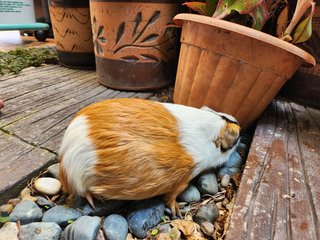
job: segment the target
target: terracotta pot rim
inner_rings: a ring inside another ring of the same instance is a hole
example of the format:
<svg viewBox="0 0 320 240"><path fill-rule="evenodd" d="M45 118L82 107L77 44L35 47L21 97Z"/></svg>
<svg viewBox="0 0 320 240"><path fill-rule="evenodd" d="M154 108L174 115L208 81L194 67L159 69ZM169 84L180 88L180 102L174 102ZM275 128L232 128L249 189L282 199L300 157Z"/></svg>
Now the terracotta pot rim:
<svg viewBox="0 0 320 240"><path fill-rule="evenodd" d="M247 27L234 23L206 16L194 14L179 14L174 17L173 22L179 26L183 26L183 22L190 21L208 25L227 30L235 32L264 42L287 51L301 58L305 62L315 67L316 62L313 56L308 53L300 48L290 43L284 41L280 39L260 31Z"/></svg>

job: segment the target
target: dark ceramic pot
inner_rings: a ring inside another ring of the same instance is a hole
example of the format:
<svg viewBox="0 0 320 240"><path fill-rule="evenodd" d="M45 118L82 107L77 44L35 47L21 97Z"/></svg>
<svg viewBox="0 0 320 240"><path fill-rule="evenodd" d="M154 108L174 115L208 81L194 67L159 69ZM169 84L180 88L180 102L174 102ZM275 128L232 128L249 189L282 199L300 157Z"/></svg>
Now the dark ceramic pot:
<svg viewBox="0 0 320 240"><path fill-rule="evenodd" d="M89 0L80 0L76 1L68 0L50 0L50 14L54 36L59 60L61 65L72 68L89 69L93 69L95 66L95 60L93 46L91 27L89 4Z"/></svg>
<svg viewBox="0 0 320 240"><path fill-rule="evenodd" d="M155 89L163 87L174 81L178 57L177 50L179 41L176 28L166 27L166 25L170 24L178 9L178 2L174 0L138 0L128 1L90 0L90 11L92 22L92 28L96 62L97 76L100 83L111 88L123 90L138 90Z"/></svg>

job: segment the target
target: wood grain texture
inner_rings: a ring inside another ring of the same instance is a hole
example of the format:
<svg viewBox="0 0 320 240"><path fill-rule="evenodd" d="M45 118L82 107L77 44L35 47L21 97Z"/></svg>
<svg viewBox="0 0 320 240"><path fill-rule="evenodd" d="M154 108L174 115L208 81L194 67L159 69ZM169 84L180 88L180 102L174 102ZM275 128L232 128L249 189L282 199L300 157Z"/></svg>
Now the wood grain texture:
<svg viewBox="0 0 320 240"><path fill-rule="evenodd" d="M82 108L94 102L112 98L148 98L154 94L150 92L134 92L118 91L106 88L98 83L95 71L70 69L55 65L51 65L38 68L30 68L23 70L19 75L5 75L0 78L0 99L4 99L5 107L0 113L0 204L10 197L16 197L17 192L23 188L28 180L49 164L56 161L57 152L59 148L64 132L74 114Z"/></svg>
<svg viewBox="0 0 320 240"><path fill-rule="evenodd" d="M240 239L320 239L320 225L319 221L320 211L320 190L319 186L320 176L320 166L319 161L320 150L319 146L320 140L320 111L315 109L305 107L285 100L277 99L272 102L259 121L256 130L241 182L236 202L233 211L226 240Z"/></svg>

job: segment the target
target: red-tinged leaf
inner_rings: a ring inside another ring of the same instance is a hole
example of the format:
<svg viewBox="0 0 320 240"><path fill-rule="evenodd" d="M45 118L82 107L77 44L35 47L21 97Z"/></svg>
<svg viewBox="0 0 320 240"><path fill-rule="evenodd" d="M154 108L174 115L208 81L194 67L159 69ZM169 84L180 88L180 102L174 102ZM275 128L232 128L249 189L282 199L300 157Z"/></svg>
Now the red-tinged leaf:
<svg viewBox="0 0 320 240"><path fill-rule="evenodd" d="M241 0L219 0L216 11L213 15L213 17L221 19L227 16L232 12L230 11L236 11L240 13L241 14L249 14L253 11L261 4L263 0L249 0L245 1Z"/></svg>
<svg viewBox="0 0 320 240"><path fill-rule="evenodd" d="M299 24L298 25L293 35L293 38L292 43L300 43L306 41L311 37L312 33L312 19L314 12L315 8L315 4L313 1L311 4L311 11L308 17L306 18Z"/></svg>
<svg viewBox="0 0 320 240"><path fill-rule="evenodd" d="M187 2L182 5L184 5L193 10L194 11L195 11L202 15L207 15L206 8L206 3L202 2Z"/></svg>
<svg viewBox="0 0 320 240"><path fill-rule="evenodd" d="M263 27L266 22L269 18L270 14L269 15L269 11L267 7L266 2L262 2L257 8L250 13L250 15L253 19L254 22L252 28L256 29L257 30L262 30Z"/></svg>
<svg viewBox="0 0 320 240"><path fill-rule="evenodd" d="M218 3L218 0L206 0L206 13L208 16L212 16L213 15Z"/></svg>

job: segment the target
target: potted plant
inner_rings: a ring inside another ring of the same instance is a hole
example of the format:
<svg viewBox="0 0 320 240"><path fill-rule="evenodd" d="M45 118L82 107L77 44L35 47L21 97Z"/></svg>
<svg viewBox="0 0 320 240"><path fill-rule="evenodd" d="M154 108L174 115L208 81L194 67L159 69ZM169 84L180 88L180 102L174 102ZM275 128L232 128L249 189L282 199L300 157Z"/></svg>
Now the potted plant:
<svg viewBox="0 0 320 240"><path fill-rule="evenodd" d="M87 69L95 69L95 59L94 55L91 28L89 5L89 0L81 0L77 1L69 0L49 0L50 4L49 8L51 21L55 40L58 57L61 65L72 68Z"/></svg>
<svg viewBox="0 0 320 240"><path fill-rule="evenodd" d="M164 27L171 23L173 18L177 13L178 8L180 4L178 0L138 0L128 1L106 0L90 0L90 8L96 64L97 77L99 82L104 85L111 88L125 90L141 90L161 88L169 84L170 80L174 81L178 56L177 52L178 48L178 37L176 29Z"/></svg>
<svg viewBox="0 0 320 240"><path fill-rule="evenodd" d="M199 107L206 105L218 111L222 111L235 116L244 129L248 127L261 113L280 89L286 80L290 78L303 62L314 65L315 61L311 55L293 44L307 39L310 31L310 23L314 7L312 0L299 0L293 17L289 25L285 29L279 38L260 31L273 13L279 1L275 0L249 0L222 0L216 1L208 0L204 2L187 2L187 6L200 13L208 16L193 14L180 14L174 17L174 22L182 27L181 40L181 47L174 93L174 102L176 103ZM309 10L308 16L300 22L301 17ZM250 24L252 28L247 27Z"/></svg>

